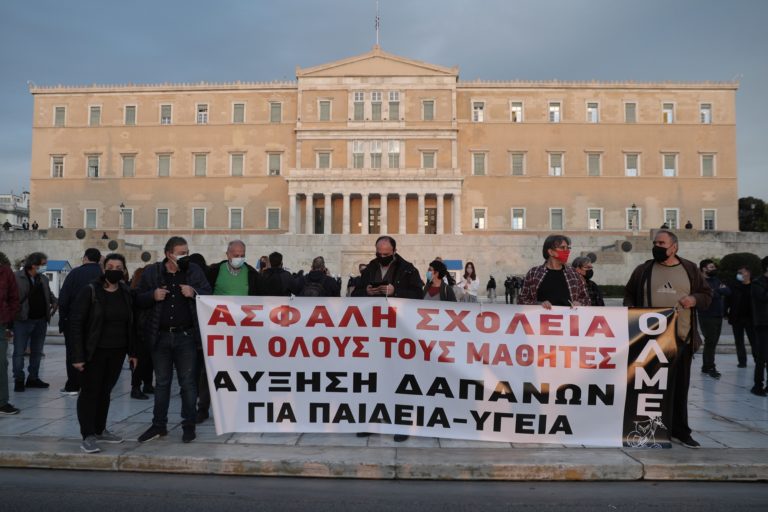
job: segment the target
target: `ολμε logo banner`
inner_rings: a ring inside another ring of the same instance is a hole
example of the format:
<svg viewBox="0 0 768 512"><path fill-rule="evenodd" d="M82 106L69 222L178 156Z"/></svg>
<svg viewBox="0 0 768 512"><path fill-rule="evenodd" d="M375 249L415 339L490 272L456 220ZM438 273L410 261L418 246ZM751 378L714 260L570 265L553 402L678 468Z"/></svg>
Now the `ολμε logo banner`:
<svg viewBox="0 0 768 512"><path fill-rule="evenodd" d="M479 440L617 447L634 430L645 428L642 422L660 413L662 405L657 396L666 386L666 374L652 366L652 361L669 361L674 354L666 351L658 332L663 322L664 333L673 323L655 310L633 310L631 322L626 308L559 308L420 301L406 299L200 296L197 306L217 434L232 432L368 432ZM633 363L639 355L647 358L642 371ZM654 339L661 350L644 350Z"/></svg>

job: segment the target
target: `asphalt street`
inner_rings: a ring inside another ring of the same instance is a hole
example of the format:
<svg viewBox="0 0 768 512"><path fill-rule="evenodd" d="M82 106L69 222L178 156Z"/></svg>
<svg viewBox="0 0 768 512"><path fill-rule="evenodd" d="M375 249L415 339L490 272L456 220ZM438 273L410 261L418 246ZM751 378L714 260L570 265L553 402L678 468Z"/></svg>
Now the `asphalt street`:
<svg viewBox="0 0 768 512"><path fill-rule="evenodd" d="M318 479L208 476L140 473L93 472L2 469L0 473L0 510L33 512L38 511L120 512L137 510L148 511L282 511L337 512L351 510L368 512L393 510L426 512L479 511L531 511L574 512L600 510L611 511L663 511L688 512L737 510L742 512L768 509L768 486L763 483L661 482L472 482Z"/></svg>

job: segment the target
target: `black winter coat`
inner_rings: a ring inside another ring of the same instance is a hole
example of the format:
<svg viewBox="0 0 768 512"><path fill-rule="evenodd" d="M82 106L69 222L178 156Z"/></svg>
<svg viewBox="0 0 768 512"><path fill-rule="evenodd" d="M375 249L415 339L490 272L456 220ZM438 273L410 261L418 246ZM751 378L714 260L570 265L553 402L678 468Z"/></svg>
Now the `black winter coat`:
<svg viewBox="0 0 768 512"><path fill-rule="evenodd" d="M395 265L394 270L392 284L395 288L393 297L402 298L423 299L423 293L424 283L415 267L409 262L405 260L396 253L392 265ZM359 285L354 291L352 295L363 297L367 296L366 289L368 285L377 281L376 276L380 269L380 265L375 258L368 265L360 277Z"/></svg>
<svg viewBox="0 0 768 512"><path fill-rule="evenodd" d="M166 259L147 268L142 275L141 280L137 289L136 302L139 308L150 310L144 326L143 333L147 346L152 350L158 338L162 308L162 302L155 301L153 296L156 289L166 285L164 277ZM212 291L203 271L198 265L191 263L186 272L180 271L182 280L194 289L198 295L210 295ZM199 332L195 299L186 299L194 322L194 336L198 346L202 345Z"/></svg>
<svg viewBox="0 0 768 512"><path fill-rule="evenodd" d="M73 363L78 363L90 361L98 345L103 331L104 321L103 301L106 293L119 293L122 297L129 314L128 331L127 335L128 343L128 353L130 357L135 357L136 351L136 336L133 307L134 301L132 292L125 283L119 283L119 289L115 292L108 292L104 290L102 282L98 280L88 285L80 291L72 305L69 326L69 337L71 341L69 345L70 358Z"/></svg>
<svg viewBox="0 0 768 512"><path fill-rule="evenodd" d="M242 266L248 271L248 295L251 296L258 295L259 273L255 268L246 263ZM229 260L224 260L220 262L210 265L205 272L212 291L214 289L222 264L226 263Z"/></svg>

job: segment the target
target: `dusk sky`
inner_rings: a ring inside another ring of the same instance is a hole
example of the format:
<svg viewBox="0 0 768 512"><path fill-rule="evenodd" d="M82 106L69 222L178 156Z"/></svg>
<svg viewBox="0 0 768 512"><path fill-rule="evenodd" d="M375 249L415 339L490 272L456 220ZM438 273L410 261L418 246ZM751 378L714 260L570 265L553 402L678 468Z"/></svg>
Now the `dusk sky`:
<svg viewBox="0 0 768 512"><path fill-rule="evenodd" d="M768 139L765 128L768 114L768 0L380 0L382 49L400 56L460 68L460 79L514 80L689 81L737 81L737 136L740 197L750 195L768 200ZM295 78L295 66L308 67L367 52L374 45L375 0L207 0L135 0L128 2L81 0L2 0L0 7L0 177L0 194L29 188L31 141L32 97L28 91L28 80L38 85L65 85L183 82L269 81Z"/></svg>

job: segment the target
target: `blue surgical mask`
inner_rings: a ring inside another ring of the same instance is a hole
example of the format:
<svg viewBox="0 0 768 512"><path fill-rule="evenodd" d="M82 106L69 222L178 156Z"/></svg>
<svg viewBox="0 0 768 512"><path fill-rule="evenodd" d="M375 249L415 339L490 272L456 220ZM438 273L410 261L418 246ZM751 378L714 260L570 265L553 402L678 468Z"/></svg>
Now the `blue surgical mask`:
<svg viewBox="0 0 768 512"><path fill-rule="evenodd" d="M736 276L736 280L740 282L743 282L744 280L744 276L741 274L737 274Z"/></svg>
<svg viewBox="0 0 768 512"><path fill-rule="evenodd" d="M38 267L38 273L41 274L46 272L47 270L47 265L42 265Z"/></svg>
<svg viewBox="0 0 768 512"><path fill-rule="evenodd" d="M426 273L426 277L427 283L431 282L433 277L433 275L431 271L427 271Z"/></svg>

